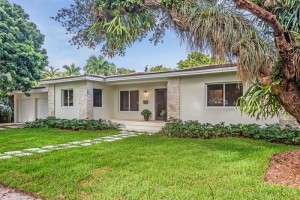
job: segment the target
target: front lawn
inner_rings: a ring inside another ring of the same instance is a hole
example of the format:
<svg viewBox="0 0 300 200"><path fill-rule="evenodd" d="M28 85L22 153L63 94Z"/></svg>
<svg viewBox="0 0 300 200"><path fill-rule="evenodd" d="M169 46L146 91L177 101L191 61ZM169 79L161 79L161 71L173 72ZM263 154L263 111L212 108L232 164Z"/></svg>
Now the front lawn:
<svg viewBox="0 0 300 200"><path fill-rule="evenodd" d="M109 143L103 143L81 148L56 151L42 154L5 160L0 160L0 183L35 194L45 199L213 199L300 199L300 190L264 183L262 178L272 154L295 149L296 147L274 144L262 141L256 141L248 139L230 138L208 140L171 138L159 135L149 136L143 135ZM91 132L85 131L78 132L44 129L25 129L17 130L0 131L0 153L9 150L14 150L71 141L100 137L106 135L116 134L116 131Z"/></svg>

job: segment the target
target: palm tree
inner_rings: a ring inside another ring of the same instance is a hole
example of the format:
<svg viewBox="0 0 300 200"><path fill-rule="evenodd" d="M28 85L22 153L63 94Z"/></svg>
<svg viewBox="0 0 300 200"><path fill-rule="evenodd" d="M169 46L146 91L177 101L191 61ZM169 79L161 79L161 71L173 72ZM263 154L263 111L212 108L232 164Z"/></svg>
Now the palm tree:
<svg viewBox="0 0 300 200"><path fill-rule="evenodd" d="M51 66L50 65L49 70L47 69L44 70L43 73L44 78L51 78L60 77L61 75L61 71L60 73L58 68L53 68L55 67Z"/></svg>
<svg viewBox="0 0 300 200"><path fill-rule="evenodd" d="M116 68L115 64L109 62L105 60L103 56L95 57L97 56L90 56L85 67L84 68L85 72L89 74L102 75L107 76L116 74Z"/></svg>
<svg viewBox="0 0 300 200"><path fill-rule="evenodd" d="M62 74L65 76L71 76L80 75L80 72L81 68L76 66L73 62L70 66L66 65L63 66L63 67L65 70L66 71Z"/></svg>

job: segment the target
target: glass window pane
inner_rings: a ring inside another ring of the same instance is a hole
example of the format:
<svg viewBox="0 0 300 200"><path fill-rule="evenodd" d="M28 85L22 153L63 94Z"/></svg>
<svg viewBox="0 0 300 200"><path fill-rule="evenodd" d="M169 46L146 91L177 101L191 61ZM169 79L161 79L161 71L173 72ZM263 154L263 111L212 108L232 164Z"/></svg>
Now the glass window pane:
<svg viewBox="0 0 300 200"><path fill-rule="evenodd" d="M69 92L69 106L73 106L73 90L68 90Z"/></svg>
<svg viewBox="0 0 300 200"><path fill-rule="evenodd" d="M212 107L214 106L221 107L223 106L223 84L219 84L215 85L207 85L207 106Z"/></svg>
<svg viewBox="0 0 300 200"><path fill-rule="evenodd" d="M63 90L62 94L63 92L63 101L62 99L63 106L68 106L68 90Z"/></svg>
<svg viewBox="0 0 300 200"><path fill-rule="evenodd" d="M96 107L102 107L102 90L100 89L93 89L93 106Z"/></svg>
<svg viewBox="0 0 300 200"><path fill-rule="evenodd" d="M120 94L120 111L129 111L129 92L127 91L121 91Z"/></svg>
<svg viewBox="0 0 300 200"><path fill-rule="evenodd" d="M236 106L238 98L242 96L243 94L243 87L241 83L236 83L232 84L226 84L225 87L225 106Z"/></svg>
<svg viewBox="0 0 300 200"><path fill-rule="evenodd" d="M139 111L139 91L130 91L130 111Z"/></svg>

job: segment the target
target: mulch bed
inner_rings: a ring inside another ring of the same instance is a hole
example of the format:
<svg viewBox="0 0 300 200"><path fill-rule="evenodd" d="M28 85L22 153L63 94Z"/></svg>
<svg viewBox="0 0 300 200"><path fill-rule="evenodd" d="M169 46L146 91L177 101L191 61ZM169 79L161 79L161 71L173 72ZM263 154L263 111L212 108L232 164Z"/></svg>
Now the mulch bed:
<svg viewBox="0 0 300 200"><path fill-rule="evenodd" d="M264 178L265 181L270 183L283 185L292 187L296 188L300 188L300 150L293 150L295 151L290 151L282 153L274 154L271 159L269 166L265 173Z"/></svg>

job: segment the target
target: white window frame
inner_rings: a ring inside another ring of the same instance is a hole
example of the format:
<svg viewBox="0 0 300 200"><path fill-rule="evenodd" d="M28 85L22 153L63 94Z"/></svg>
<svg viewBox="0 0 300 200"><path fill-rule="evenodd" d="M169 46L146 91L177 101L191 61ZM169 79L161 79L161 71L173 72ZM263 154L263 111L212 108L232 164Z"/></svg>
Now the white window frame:
<svg viewBox="0 0 300 200"><path fill-rule="evenodd" d="M140 100L140 91L137 89L133 89L129 90L120 90L119 93L119 112L139 112L140 108L140 102L139 102L138 107L138 111L131 111L130 108L131 108L130 101L130 92L133 91L138 91L138 97L139 97L138 101L141 101ZM129 110L127 111L121 111L121 92L129 92Z"/></svg>
<svg viewBox="0 0 300 200"><path fill-rule="evenodd" d="M99 88L93 88L93 108L98 108L102 108L103 107L103 89ZM94 104L94 89L101 90L102 91L101 94L101 106L97 106L95 107Z"/></svg>
<svg viewBox="0 0 300 200"><path fill-rule="evenodd" d="M237 107L235 106L225 106L225 99L226 101L225 97L226 95L225 86L227 84L242 84L243 90L244 93L244 87L242 83L243 82L236 81L232 81L234 82L223 82L207 83L205 85L205 108L210 109L232 109ZM208 95L207 97L208 87L210 85L219 85L222 84L223 86L223 106L208 106Z"/></svg>
<svg viewBox="0 0 300 200"><path fill-rule="evenodd" d="M71 107L74 107L74 90L73 88L68 88L70 89L62 89L61 92L61 103L62 107L68 108ZM64 104L64 91L68 91L68 104L66 107ZM73 92L73 105L71 106L70 106L69 97L69 91L72 90Z"/></svg>

